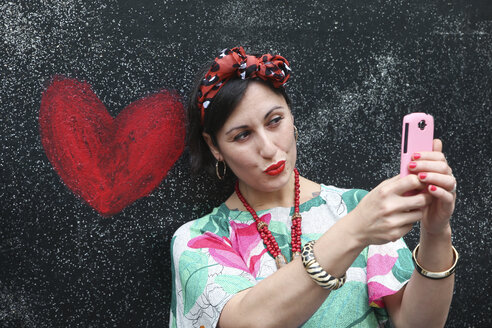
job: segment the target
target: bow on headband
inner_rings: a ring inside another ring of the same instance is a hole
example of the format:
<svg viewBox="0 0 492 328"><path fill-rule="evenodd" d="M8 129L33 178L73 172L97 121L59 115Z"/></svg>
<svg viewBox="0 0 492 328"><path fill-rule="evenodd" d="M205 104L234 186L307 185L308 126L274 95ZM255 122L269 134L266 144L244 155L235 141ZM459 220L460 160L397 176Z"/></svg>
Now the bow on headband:
<svg viewBox="0 0 492 328"><path fill-rule="evenodd" d="M231 49L224 49L214 62L202 81L198 95L198 106L201 112L201 122L204 122L205 111L214 97L225 83L231 78L237 76L243 79L253 78L258 77L262 79L271 81L274 87L277 88L285 84L290 76L290 69L288 61L284 57L277 55L265 54L257 56L247 55L242 47L236 47Z"/></svg>

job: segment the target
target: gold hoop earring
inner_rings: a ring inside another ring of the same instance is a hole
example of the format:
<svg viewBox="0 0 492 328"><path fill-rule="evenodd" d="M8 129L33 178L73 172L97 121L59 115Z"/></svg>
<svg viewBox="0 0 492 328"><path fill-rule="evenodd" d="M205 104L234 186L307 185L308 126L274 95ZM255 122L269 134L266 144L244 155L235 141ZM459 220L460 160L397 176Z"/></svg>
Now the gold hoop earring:
<svg viewBox="0 0 492 328"><path fill-rule="evenodd" d="M216 174L219 180L223 180L225 177L226 173L226 169L227 167L225 161L218 161L217 159L216 166ZM219 162L222 162L223 164L223 172L222 177L219 173Z"/></svg>
<svg viewBox="0 0 492 328"><path fill-rule="evenodd" d="M296 143L298 140L298 136L299 136L297 127L295 125L293 126L294 128L294 132Z"/></svg>

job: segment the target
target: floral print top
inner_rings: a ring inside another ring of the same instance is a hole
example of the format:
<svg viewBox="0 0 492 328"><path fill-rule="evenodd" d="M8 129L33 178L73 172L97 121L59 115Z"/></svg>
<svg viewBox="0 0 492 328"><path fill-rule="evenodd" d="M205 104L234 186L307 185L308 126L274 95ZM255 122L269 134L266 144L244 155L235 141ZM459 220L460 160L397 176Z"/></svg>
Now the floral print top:
<svg viewBox="0 0 492 328"><path fill-rule="evenodd" d="M231 210L223 203L209 214L203 217L185 224L176 231L171 242L173 285L170 319L170 327L216 327L221 312L226 303L238 292L253 286L276 271L275 261L267 251L256 229L256 224L249 212ZM382 245L372 245L365 248L347 271L347 281L342 288L332 291L320 308L302 327L373 327L384 326L388 319L382 297L396 293L408 282L413 271L413 265L410 252L404 241L400 240ZM353 209L367 192L359 189L344 189L322 185L320 195L300 205L300 210L302 217L302 244L317 239L335 223ZM290 261L290 231L293 208L278 207L258 212L260 219L267 223L285 257Z"/></svg>

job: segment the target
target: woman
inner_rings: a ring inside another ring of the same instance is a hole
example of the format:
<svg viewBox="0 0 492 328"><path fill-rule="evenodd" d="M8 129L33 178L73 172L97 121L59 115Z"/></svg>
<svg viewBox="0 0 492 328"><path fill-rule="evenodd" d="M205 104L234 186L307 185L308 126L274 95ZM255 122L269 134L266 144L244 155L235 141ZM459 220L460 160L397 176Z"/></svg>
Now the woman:
<svg viewBox="0 0 492 328"><path fill-rule="evenodd" d="M385 324L389 316L396 327L440 327L445 323L452 296L454 281L453 271L459 256L451 244L450 217L454 209L456 182L441 151L442 145L439 140L434 140L434 152L415 153L409 167L414 174L401 178L397 176L383 182L370 192L342 189L313 182L299 176L295 168L297 132L283 85L290 76L289 64L283 57L270 55L250 56L240 47L223 51L197 82L189 101L189 143L193 169L197 171L210 170L220 179L231 173L238 177L235 192L222 204L204 217L187 223L177 230L172 240L173 272L173 295L170 326L187 327L304 327L372 327ZM412 263L412 254L401 239L417 221L421 222L420 243L415 252L416 270ZM402 195L415 189L423 191L411 197Z"/></svg>

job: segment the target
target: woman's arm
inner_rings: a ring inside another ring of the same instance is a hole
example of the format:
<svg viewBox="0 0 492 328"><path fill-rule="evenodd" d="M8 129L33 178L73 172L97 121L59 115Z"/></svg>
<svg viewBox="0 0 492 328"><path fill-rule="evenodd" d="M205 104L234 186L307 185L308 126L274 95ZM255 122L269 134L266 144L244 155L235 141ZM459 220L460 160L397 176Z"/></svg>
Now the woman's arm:
<svg viewBox="0 0 492 328"><path fill-rule="evenodd" d="M425 173L419 175L420 179L428 184L428 193L433 197L432 202L426 209L421 223L420 244L417 260L422 267L429 271L438 272L446 271L453 265L454 259L451 242L451 229L449 223L450 217L454 210L456 196L454 190L456 182L442 152L442 143L438 140L434 140L434 153L422 153L420 158L415 160L417 166L413 169L415 173ZM444 327L450 306L454 287L454 275L439 280L435 280L424 277L415 271L406 287L397 294L383 298L387 307L393 322L398 327Z"/></svg>
<svg viewBox="0 0 492 328"><path fill-rule="evenodd" d="M385 303L393 323L397 327L443 327L446 321L453 294L454 282L454 274L446 278L438 280L434 280L424 277L415 271L410 280L406 286L395 295L384 297ZM429 236L425 237L421 235L421 243L419 249L419 256L418 260L422 267L430 271L439 272L445 271L451 267L453 263L453 253L451 247L450 231L446 236L439 237L433 236Z"/></svg>

